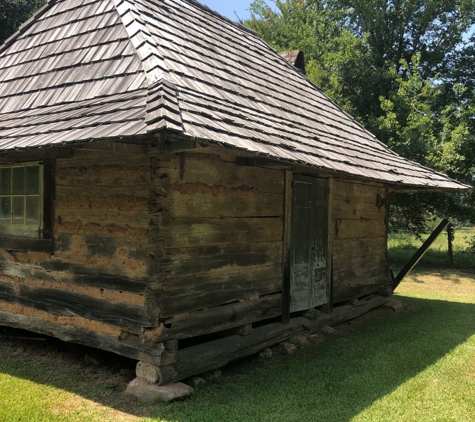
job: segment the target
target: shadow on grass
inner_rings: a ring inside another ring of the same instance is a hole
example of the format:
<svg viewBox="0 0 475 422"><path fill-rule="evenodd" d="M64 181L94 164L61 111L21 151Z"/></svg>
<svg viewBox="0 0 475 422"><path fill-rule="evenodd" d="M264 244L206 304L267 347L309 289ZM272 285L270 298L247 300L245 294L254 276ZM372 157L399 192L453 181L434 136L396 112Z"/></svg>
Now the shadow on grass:
<svg viewBox="0 0 475 422"><path fill-rule="evenodd" d="M437 277L453 284L454 285L459 285L467 282L467 276L471 277L471 283L475 284L475 280L472 273L468 271L464 274L464 273L460 271L452 272L448 269L436 271L432 270L425 271L423 270L411 272L410 275L411 282L422 284L430 283L430 281L424 280L424 276L429 275L432 277Z"/></svg>
<svg viewBox="0 0 475 422"><path fill-rule="evenodd" d="M50 377L55 370L55 363L51 361L52 368L39 370L30 369L40 364L30 354L28 366L20 358L2 357L0 372L65 389L82 396L133 415L155 417L161 420L171 420L180 422L229 421L349 421L373 403L423 371L475 334L475 304L397 297L406 303L414 305L417 310L404 314L367 317L364 323L350 325L350 330L337 330L337 334L318 345L314 344L301 349L294 356L285 356L278 353L273 360L267 361L254 357L229 365L224 371L223 377L217 381L198 387L191 399L165 406L158 404L146 408L133 401L124 400L122 393L116 392L116 398L111 398L111 394L101 397L86 388L77 386L74 381L82 369L73 365L67 368L69 380L56 381Z"/></svg>

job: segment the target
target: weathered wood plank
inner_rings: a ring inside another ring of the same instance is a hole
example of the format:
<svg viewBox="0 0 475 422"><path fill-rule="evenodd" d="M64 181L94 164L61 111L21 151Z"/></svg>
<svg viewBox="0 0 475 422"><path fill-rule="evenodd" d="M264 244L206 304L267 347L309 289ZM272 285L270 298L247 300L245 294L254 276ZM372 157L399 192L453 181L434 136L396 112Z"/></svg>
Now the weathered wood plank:
<svg viewBox="0 0 475 422"><path fill-rule="evenodd" d="M353 306L341 306L334 309L331 314L318 313L318 317L312 320L305 318L292 318L289 324L285 325L278 323L269 324L254 329L250 335L243 337L235 335L189 347L178 351L177 363L167 367L167 373L172 375L163 381L174 382L211 370L219 368L230 362L253 354L282 341L300 332L306 331L317 332L325 325L334 325L358 317L371 310L385 303L389 299L379 296L371 296Z"/></svg>
<svg viewBox="0 0 475 422"><path fill-rule="evenodd" d="M367 184L361 183L347 182L335 180L334 198L337 202L341 200L346 202L351 203L355 201L372 203L376 205L377 197L378 194L384 194L385 190L383 187L373 187Z"/></svg>
<svg viewBox="0 0 475 422"><path fill-rule="evenodd" d="M124 302L115 302L89 297L85 295L64 291L33 286L28 286L20 283L15 285L8 282L0 281L0 300L13 304L17 304L47 312L55 315L76 316L109 324L129 330L136 333L140 333L144 327L152 326L151 322L146 314L145 310L142 306L131 305Z"/></svg>
<svg viewBox="0 0 475 422"><path fill-rule="evenodd" d="M281 288L281 265L277 264L272 266L257 266L225 268L221 271L215 271L208 273L179 278L164 279L161 291L157 293L156 306L160 308L162 318L170 317L175 315L220 305L246 298L259 296L280 292Z"/></svg>
<svg viewBox="0 0 475 422"><path fill-rule="evenodd" d="M103 206L106 201L112 203L117 203L118 199L122 198L133 201L131 205L138 206L142 208L148 208L147 202L149 197L150 183L136 184L130 184L127 186L116 186L98 185L97 182L90 182L84 181L84 186L77 186L61 183L56 183L57 195L64 200L70 200L75 194L79 196L79 200L90 197L89 201L95 201ZM77 204L77 200L71 203L71 209L76 209L82 204Z"/></svg>
<svg viewBox="0 0 475 422"><path fill-rule="evenodd" d="M186 314L177 315L164 321L164 329L153 334L154 341L162 341L170 339L183 339L226 330L246 324L276 317L281 314L281 293L271 295L220 306Z"/></svg>
<svg viewBox="0 0 475 422"><path fill-rule="evenodd" d="M114 236L123 236L135 238L137 237L127 232L138 228L137 233L142 233L147 238L151 218L147 210L136 210L130 213L111 211L102 212L93 210L84 210L78 211L66 210L60 211L58 210L56 216L55 233L86 234L98 234Z"/></svg>
<svg viewBox="0 0 475 422"><path fill-rule="evenodd" d="M169 176L171 184L178 183L188 184L197 183L198 185L215 186L221 186L228 189L236 189L245 186L249 189L254 189L258 191L263 192L283 194L284 188L284 184L282 172L272 170L253 167L244 168L237 166L234 163L224 162L219 155L201 153L186 152L185 157L185 170L183 179L181 179L181 164L179 155L170 155L170 162L162 161L158 167L158 174L160 177Z"/></svg>
<svg viewBox="0 0 475 422"><path fill-rule="evenodd" d="M334 234L335 242L337 239L360 238L371 238L385 236L386 228L384 224L384 218L381 222L381 224L377 224L373 221L361 221L338 219L334 219Z"/></svg>
<svg viewBox="0 0 475 422"><path fill-rule="evenodd" d="M332 177L328 181L328 199L327 197L328 204L327 225L326 229L327 233L327 283L328 287L327 294L327 303L323 307L324 311L329 314L333 311L333 283L334 277L333 273L334 257L334 237L333 226L334 204L334 181Z"/></svg>
<svg viewBox="0 0 475 422"><path fill-rule="evenodd" d="M360 278L350 279L344 282L334 283L334 302L337 303L346 301L365 296L369 294L377 292L382 287L390 285L391 281L390 277L382 273L371 276L370 275Z"/></svg>
<svg viewBox="0 0 475 422"><path fill-rule="evenodd" d="M191 216L196 218L245 217L281 217L283 212L283 194L261 192L253 189L249 189L245 186L231 190L218 186L210 187L190 183L186 185L180 185L186 189L176 190L179 186L171 185L166 198L152 191L151 198L151 205L149 209L152 214L166 209L172 218L185 218Z"/></svg>
<svg viewBox="0 0 475 422"><path fill-rule="evenodd" d="M284 213L283 230L282 265L282 320L283 324L290 324L291 297L290 295L291 287L291 251L292 219L292 200L293 196L292 187L292 181L293 175L291 171L285 171Z"/></svg>
<svg viewBox="0 0 475 422"><path fill-rule="evenodd" d="M345 305L334 308L333 312L329 314L325 314L317 312L314 318L310 320L309 324L311 333L315 333L325 326L332 326L358 317L373 309L377 308L385 303L389 300L387 297L376 295L371 295L352 305Z"/></svg>
<svg viewBox="0 0 475 422"><path fill-rule="evenodd" d="M343 280L348 280L365 276L369 276L378 274L386 274L388 267L385 257L384 251L379 255L374 255L357 257L347 258L342 261L334 261L334 282L338 283Z"/></svg>
<svg viewBox="0 0 475 422"><path fill-rule="evenodd" d="M71 187L57 186L56 187L56 209L58 213L66 210L70 211L75 210L92 210L99 213L104 211L125 212L130 212L134 213L140 210L148 210L149 205L148 200L150 191L134 192L132 187L126 191L116 192L107 188L83 190ZM144 195L139 196L140 192Z"/></svg>
<svg viewBox="0 0 475 422"><path fill-rule="evenodd" d="M162 344L157 344L153 347L149 347L138 342L134 342L126 340L122 340L116 335L111 335L96 333L90 330L69 325L63 325L52 323L41 318L7 312L0 310L0 325L23 329L57 338L64 341L75 343L112 352L129 358L143 361L157 366L163 363L161 358L163 351Z"/></svg>
<svg viewBox="0 0 475 422"><path fill-rule="evenodd" d="M139 260L146 261L153 250L153 246L149 245L147 241L138 242L127 237L107 236L92 234L79 235L60 232L56 238L55 245L56 255L63 253L77 253L79 249L84 256L96 256L113 258L114 257L127 258L133 260Z"/></svg>
<svg viewBox="0 0 475 422"><path fill-rule="evenodd" d="M148 278L144 277L140 278L139 277L131 278L111 273L101 273L95 268L69 263L54 261L47 261L40 264L31 263L21 263L7 260L0 256L0 268L3 275L25 279L33 279L46 282L54 282L72 284L79 286L86 286L108 290L113 290L126 293L130 293L143 294L148 284Z"/></svg>
<svg viewBox="0 0 475 422"><path fill-rule="evenodd" d="M170 249L166 251L166 256L161 257L157 256L150 263L152 273L164 272L169 276L179 277L187 275L192 275L205 273L225 267L233 268L234 267L242 267L276 265L281 263L282 255L282 242L259 242L255 243L249 243L222 245L201 246L197 247Z"/></svg>
<svg viewBox="0 0 475 422"><path fill-rule="evenodd" d="M289 337L305 330L309 325L309 321L304 318L293 318L287 326L280 323L273 323L261 327L255 328L251 334L247 336L234 335L183 349L178 351L177 364L170 367L174 369L175 375L167 382L172 382L184 379L210 370L219 368L234 360L256 353Z"/></svg>
<svg viewBox="0 0 475 422"><path fill-rule="evenodd" d="M11 251L25 251L42 252L46 252L51 253L53 248L53 244L51 239L40 239L26 238L4 237L0 237L0 249Z"/></svg>
<svg viewBox="0 0 475 422"><path fill-rule="evenodd" d="M334 242L334 257L335 261L345 261L349 258L378 255L385 253L386 247L386 239L383 235L379 237L373 238L345 239L336 239Z"/></svg>
<svg viewBox="0 0 475 422"><path fill-rule="evenodd" d="M230 244L241 242L247 242L266 241L270 242L282 240L282 218L218 218L200 219L190 216L190 218L170 219L164 225L159 218L155 220L154 228L156 232L151 235L164 240L166 248L178 248L205 245Z"/></svg>
<svg viewBox="0 0 475 422"><path fill-rule="evenodd" d="M384 220L385 216L385 209L379 209L375 203L359 202L356 197L354 201L347 202L342 200L335 200L333 208L334 218L337 219L347 219L361 221L369 220L379 222Z"/></svg>

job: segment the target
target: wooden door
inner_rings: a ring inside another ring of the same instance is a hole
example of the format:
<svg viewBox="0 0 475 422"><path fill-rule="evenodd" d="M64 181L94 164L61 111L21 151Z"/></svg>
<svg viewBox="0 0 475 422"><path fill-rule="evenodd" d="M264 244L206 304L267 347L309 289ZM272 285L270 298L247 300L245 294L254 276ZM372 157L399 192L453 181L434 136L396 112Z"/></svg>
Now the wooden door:
<svg viewBox="0 0 475 422"><path fill-rule="evenodd" d="M290 311L294 312L308 309L328 303L329 296L328 253L328 180L302 176L295 176L293 182L293 190L291 220L290 265Z"/></svg>

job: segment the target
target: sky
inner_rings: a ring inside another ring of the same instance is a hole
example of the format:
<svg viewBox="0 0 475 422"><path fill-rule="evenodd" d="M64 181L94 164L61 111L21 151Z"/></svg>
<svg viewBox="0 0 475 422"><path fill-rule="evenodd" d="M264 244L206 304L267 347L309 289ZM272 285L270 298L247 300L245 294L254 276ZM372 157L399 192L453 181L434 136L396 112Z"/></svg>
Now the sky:
<svg viewBox="0 0 475 422"><path fill-rule="evenodd" d="M250 14L246 9L249 9L249 6L252 2L252 0L198 0L203 4L234 21L238 21L235 12L236 12L239 18L243 20L249 18Z"/></svg>

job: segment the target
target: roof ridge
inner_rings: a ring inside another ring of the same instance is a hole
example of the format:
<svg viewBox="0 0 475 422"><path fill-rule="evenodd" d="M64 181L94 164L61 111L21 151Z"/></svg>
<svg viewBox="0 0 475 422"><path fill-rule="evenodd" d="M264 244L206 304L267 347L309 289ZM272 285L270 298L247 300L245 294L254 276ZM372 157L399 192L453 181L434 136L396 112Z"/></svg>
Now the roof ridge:
<svg viewBox="0 0 475 422"><path fill-rule="evenodd" d="M161 129L168 129L184 133L184 127L180 108L178 98L177 86L163 78L148 87L146 106L146 114L145 121L147 125L147 132L152 132Z"/></svg>
<svg viewBox="0 0 475 422"><path fill-rule="evenodd" d="M142 64L148 82L150 86L159 81L165 79L168 73L168 69L165 64L163 58L158 56L159 49L152 35L141 18L143 11L135 0L110 0L116 9L123 24L126 32Z"/></svg>

